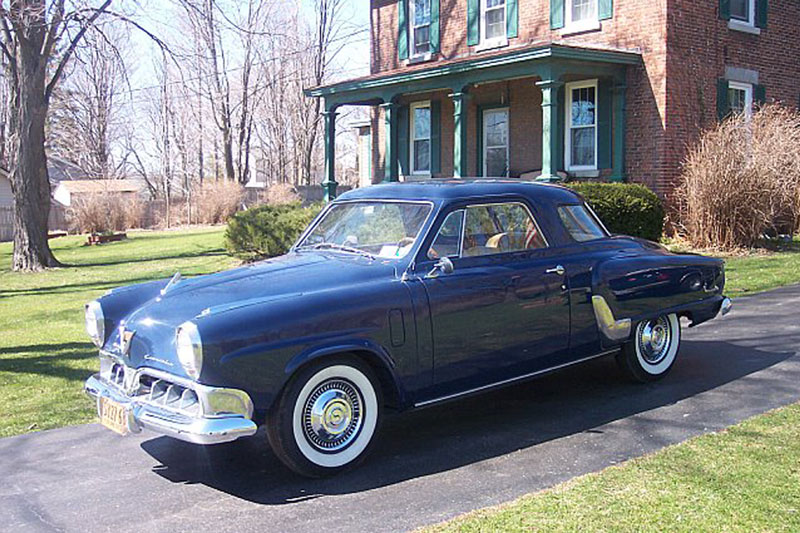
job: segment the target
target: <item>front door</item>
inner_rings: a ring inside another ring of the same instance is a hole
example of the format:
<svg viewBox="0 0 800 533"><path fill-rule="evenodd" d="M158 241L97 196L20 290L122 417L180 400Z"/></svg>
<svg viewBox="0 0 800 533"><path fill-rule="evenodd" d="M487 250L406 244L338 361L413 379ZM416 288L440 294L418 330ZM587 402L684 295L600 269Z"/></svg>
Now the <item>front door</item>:
<svg viewBox="0 0 800 533"><path fill-rule="evenodd" d="M469 206L448 213L428 252L429 265L442 257L449 257L456 268L451 272L422 277L430 304L434 346L434 387L438 396L461 392L554 366L567 350L569 342L569 303L566 277L557 264L527 205L521 200Z"/></svg>

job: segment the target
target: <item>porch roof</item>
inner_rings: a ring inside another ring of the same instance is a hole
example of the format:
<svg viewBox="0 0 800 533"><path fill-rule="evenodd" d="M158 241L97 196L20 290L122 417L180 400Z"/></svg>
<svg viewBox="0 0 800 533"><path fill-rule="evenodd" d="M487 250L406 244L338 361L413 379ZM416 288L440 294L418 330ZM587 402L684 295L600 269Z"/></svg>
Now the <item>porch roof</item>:
<svg viewBox="0 0 800 533"><path fill-rule="evenodd" d="M483 54L476 57L450 59L397 71L372 75L305 90L306 96L326 98L326 108L349 104L373 104L387 102L400 92L414 92L444 89L458 91L472 83L484 83L518 77L538 76L544 79L555 79L572 71L585 72L588 66L593 73L620 75L620 67L641 64L641 53L637 50L626 50L603 47L578 46L550 42L535 44L515 49Z"/></svg>

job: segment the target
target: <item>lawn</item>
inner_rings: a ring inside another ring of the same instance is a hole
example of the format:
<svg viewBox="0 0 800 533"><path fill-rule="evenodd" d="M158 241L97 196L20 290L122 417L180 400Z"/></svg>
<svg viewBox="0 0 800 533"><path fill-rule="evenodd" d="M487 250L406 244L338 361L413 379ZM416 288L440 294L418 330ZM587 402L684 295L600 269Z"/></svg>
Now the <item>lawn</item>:
<svg viewBox="0 0 800 533"><path fill-rule="evenodd" d="M82 392L82 382L96 367L96 350L84 334L82 305L111 288L170 276L179 270L183 275L194 275L216 271L235 265L237 261L226 254L222 245L223 227L157 232L130 232L129 240L96 247L81 246L86 237L65 237L51 241L56 257L70 266L36 274L20 274L9 272L11 243L0 243L0 414L0 437L90 421L94 416L92 407ZM728 258L728 294L739 295L800 281L800 243L795 243L779 253Z"/></svg>
<svg viewBox="0 0 800 533"><path fill-rule="evenodd" d="M508 504L471 513L448 523L428 528L428 532L529 531L796 531L800 530L800 405L793 405L749 420L719 433L705 435L602 471L577 478L548 490L527 496Z"/></svg>
<svg viewBox="0 0 800 533"><path fill-rule="evenodd" d="M0 414L0 437L91 421L95 415L91 403L82 393L82 383L97 367L96 349L88 340L83 327L83 305L113 287L168 277L178 271L185 275L208 273L235 265L238 261L228 256L223 249L223 228L158 232L130 232L129 240L93 247L81 246L87 237L67 237L51 240L56 258L70 266L36 274L10 273L11 243L0 243Z"/></svg>

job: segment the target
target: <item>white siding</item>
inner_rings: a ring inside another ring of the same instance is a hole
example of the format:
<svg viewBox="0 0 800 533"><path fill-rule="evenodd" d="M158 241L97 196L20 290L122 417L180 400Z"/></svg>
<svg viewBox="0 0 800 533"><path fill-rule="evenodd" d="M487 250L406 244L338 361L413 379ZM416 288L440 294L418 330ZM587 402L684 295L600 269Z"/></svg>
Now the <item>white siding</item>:
<svg viewBox="0 0 800 533"><path fill-rule="evenodd" d="M13 198L9 179L3 175L0 175L0 207L9 207L13 206Z"/></svg>

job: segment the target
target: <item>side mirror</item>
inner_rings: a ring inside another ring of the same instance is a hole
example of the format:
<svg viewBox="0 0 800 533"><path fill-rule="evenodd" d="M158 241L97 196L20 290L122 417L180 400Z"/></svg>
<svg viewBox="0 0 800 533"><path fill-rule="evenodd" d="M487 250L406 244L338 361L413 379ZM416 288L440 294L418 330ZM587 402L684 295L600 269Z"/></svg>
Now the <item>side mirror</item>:
<svg viewBox="0 0 800 533"><path fill-rule="evenodd" d="M434 266L430 272L426 276L427 279L431 279L436 278L442 273L447 274L451 274L454 270L454 264L450 259L446 257L442 257Z"/></svg>

